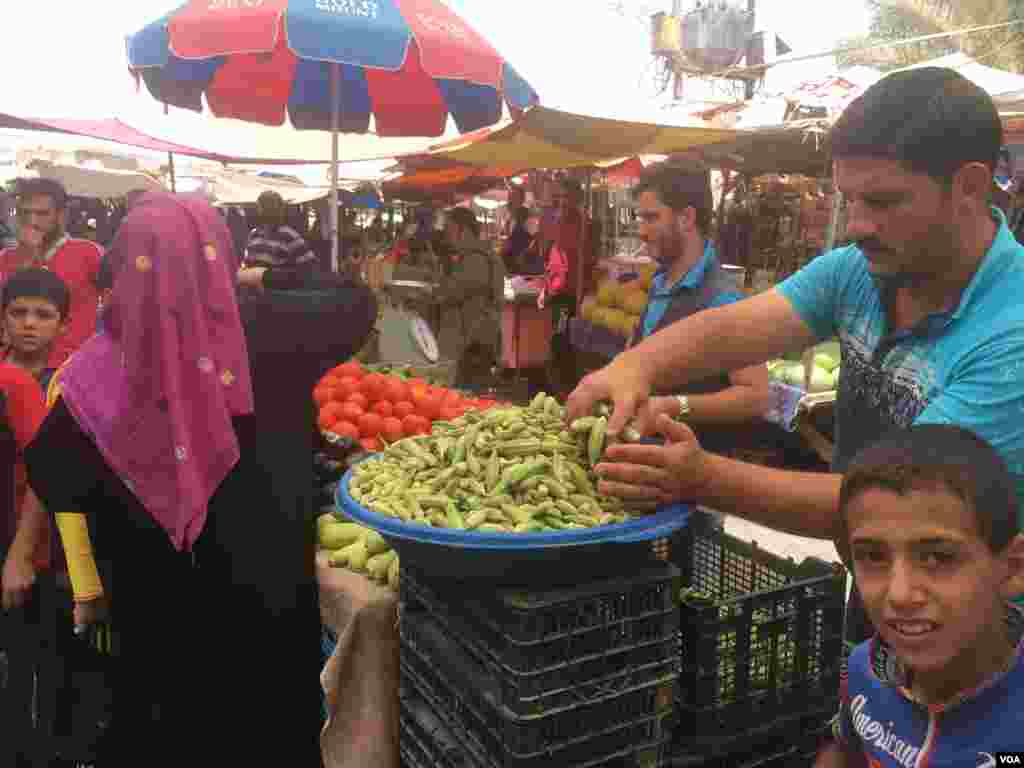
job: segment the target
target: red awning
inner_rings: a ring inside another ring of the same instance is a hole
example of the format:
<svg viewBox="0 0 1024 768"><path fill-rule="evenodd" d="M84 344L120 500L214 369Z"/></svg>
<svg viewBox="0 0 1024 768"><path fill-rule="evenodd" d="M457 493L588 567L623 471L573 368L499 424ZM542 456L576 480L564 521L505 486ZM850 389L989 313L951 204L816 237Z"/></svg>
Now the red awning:
<svg viewBox="0 0 1024 768"><path fill-rule="evenodd" d="M242 163L266 165L291 164L301 164L309 161L300 159L288 160L239 157L227 156L169 142L149 136L116 119L86 120L51 118L25 118L0 112L0 128L53 132L109 141L161 153L171 153L226 163Z"/></svg>

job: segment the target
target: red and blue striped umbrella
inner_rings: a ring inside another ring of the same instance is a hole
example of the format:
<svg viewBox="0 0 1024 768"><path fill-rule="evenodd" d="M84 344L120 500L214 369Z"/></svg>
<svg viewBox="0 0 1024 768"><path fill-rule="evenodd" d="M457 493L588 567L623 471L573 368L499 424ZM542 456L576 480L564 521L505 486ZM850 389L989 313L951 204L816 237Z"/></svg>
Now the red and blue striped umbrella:
<svg viewBox="0 0 1024 768"><path fill-rule="evenodd" d="M538 102L536 94L527 82L477 33L439 0L191 0L127 39L129 68L143 79L152 95L162 103L197 111L203 110L203 95L213 115L269 125L284 125L287 114L295 128L367 133L373 116L375 133L383 137L430 137L443 135L449 114L462 133L499 122L504 102L514 114Z"/></svg>
<svg viewBox="0 0 1024 768"><path fill-rule="evenodd" d="M184 5L140 30L127 41L129 67L143 80L154 97L165 104L202 112L204 98L213 115L274 126L284 125L288 116L297 129L329 130L333 132L331 201L332 261L337 269L337 173L339 133L367 133L372 128L381 137L441 137L450 114L461 133L498 123L506 104L513 116L539 101L534 90L485 40L439 0L189 0Z"/></svg>

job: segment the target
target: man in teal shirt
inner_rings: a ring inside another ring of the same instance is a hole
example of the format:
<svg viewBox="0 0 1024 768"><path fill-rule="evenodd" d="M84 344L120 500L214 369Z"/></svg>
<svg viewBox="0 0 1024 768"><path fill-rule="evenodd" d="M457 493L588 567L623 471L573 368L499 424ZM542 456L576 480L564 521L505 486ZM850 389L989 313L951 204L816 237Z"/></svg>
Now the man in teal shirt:
<svg viewBox="0 0 1024 768"><path fill-rule="evenodd" d="M604 398L615 402L614 432L646 404L652 389L683 385L731 368L764 361L838 335L843 355L836 410L836 450L832 473L800 473L745 464L705 452L685 426L660 420L657 428L670 438L666 447L617 445L608 450L602 490L622 497L660 500L691 499L792 534L822 538L835 536L841 475L852 456L893 428L922 423L956 424L984 438L1003 456L1024 499L1024 250L1011 235L1002 213L989 204L1003 128L991 97L956 71L930 67L889 74L847 107L830 134L836 181L849 206L848 234L855 244L823 254L775 289L747 300L694 315L652 336L584 381L569 400L569 416L577 415ZM858 644L872 633L855 597L848 613L848 640Z"/></svg>

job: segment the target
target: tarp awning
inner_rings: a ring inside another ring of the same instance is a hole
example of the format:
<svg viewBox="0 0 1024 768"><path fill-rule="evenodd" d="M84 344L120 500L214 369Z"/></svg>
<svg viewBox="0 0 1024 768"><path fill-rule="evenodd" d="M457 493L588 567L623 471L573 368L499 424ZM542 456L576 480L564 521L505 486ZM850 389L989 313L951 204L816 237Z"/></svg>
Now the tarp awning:
<svg viewBox="0 0 1024 768"><path fill-rule="evenodd" d="M296 205L314 201L326 197L330 191L324 187L312 187L287 181L283 179L269 178L227 169L223 169L212 174L201 176L184 177L179 180L179 190L187 190L192 186L206 194L218 204L229 205L247 205L256 203L260 194L267 191L274 191L280 194L287 203Z"/></svg>
<svg viewBox="0 0 1024 768"><path fill-rule="evenodd" d="M184 155L223 162L227 162L231 159L217 154L154 138L140 132L116 119L98 120L81 120L58 118L32 118L22 117L0 112L0 128L53 132L104 140L151 151Z"/></svg>
<svg viewBox="0 0 1024 768"><path fill-rule="evenodd" d="M736 133L730 140L698 148L695 152L704 158L709 164L754 176L771 173L798 174L817 177L829 175L829 164L828 121L797 121L780 126L748 130Z"/></svg>
<svg viewBox="0 0 1024 768"><path fill-rule="evenodd" d="M538 106L529 110L518 120L501 126L476 132L433 147L432 155L445 157L452 162L480 166L524 169L541 168L605 167L621 163L623 159L639 155L667 155L734 138L737 132L733 130L692 126L667 126L648 123L629 122L574 114Z"/></svg>
<svg viewBox="0 0 1024 768"><path fill-rule="evenodd" d="M984 89L993 99L1000 111L1013 111L1024 110L1024 75L986 66L963 53L956 53L913 65L903 69L911 69L930 66L951 68Z"/></svg>
<svg viewBox="0 0 1024 768"><path fill-rule="evenodd" d="M331 159L330 134L313 131L301 132L290 129L247 124L239 121L181 114L184 110L173 110L161 120L150 119L145 122L153 128L147 133L120 119L82 120L32 116L0 112L0 128L52 132L112 142L141 149L234 164L269 165L296 165L329 163ZM343 134L340 139L340 160L351 162L387 159L426 151L437 139L408 139L382 138L371 134L363 135ZM180 143L165 140L157 136L176 136Z"/></svg>
<svg viewBox="0 0 1024 768"><path fill-rule="evenodd" d="M158 181L144 173L131 171L121 171L52 163L40 159L29 164L28 170L43 178L60 181L70 196L104 199L120 198L135 190L159 190L164 188Z"/></svg>

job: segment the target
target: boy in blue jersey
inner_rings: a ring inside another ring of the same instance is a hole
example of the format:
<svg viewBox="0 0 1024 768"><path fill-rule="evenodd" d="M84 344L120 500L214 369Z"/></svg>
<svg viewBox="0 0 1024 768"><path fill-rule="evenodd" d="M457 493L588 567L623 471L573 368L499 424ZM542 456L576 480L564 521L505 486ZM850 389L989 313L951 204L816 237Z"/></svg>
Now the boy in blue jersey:
<svg viewBox="0 0 1024 768"><path fill-rule="evenodd" d="M1024 747L1024 611L1008 599L1024 590L1024 540L1018 523L1016 487L1005 463L991 446L968 430L948 425L920 425L891 434L858 454L844 478L840 494L839 544L853 565L867 614L876 630L875 637L854 648L842 684L840 713L835 726L836 742L821 751L817 768L847 767L890 768L974 766L988 763L990 756Z"/></svg>

